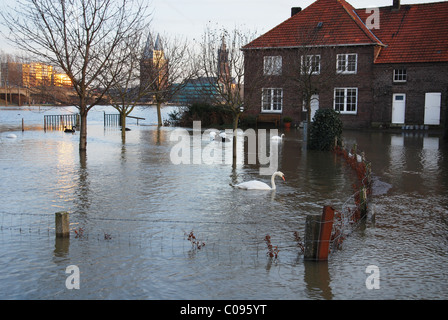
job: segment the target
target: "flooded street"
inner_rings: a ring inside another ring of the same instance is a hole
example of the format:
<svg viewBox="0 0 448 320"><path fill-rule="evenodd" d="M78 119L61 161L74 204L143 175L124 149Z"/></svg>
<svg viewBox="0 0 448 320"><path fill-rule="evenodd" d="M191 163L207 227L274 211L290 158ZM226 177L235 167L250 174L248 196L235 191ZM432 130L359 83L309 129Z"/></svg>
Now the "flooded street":
<svg viewBox="0 0 448 320"><path fill-rule="evenodd" d="M279 170L285 174L286 181L276 179L277 191L247 191L234 188L234 184L255 179L269 183L271 177L259 175L260 164L247 164L247 149L239 144L239 161L234 168L227 160L210 164L173 164L169 155L178 142L172 138L175 127L157 128L155 107L139 108L130 115L145 118L138 126L135 119L129 119L126 143L122 143L120 130L116 127L103 127L103 113L117 113L111 108L97 107L89 112L87 155L81 156L78 150L79 134L43 130L43 115L76 112L75 108L35 108L23 109L0 107L0 299L353 299L448 299L448 148L442 137L423 131L398 131L394 133L346 131L344 135L346 145L357 144L372 164L374 186L369 208L376 218L353 231L345 241L341 250L331 253L328 262L305 262L294 235L295 230L303 237L307 214L320 214L325 204L340 209L353 193L356 176L342 159L332 153L307 151L301 130L289 129L279 147ZM55 239L54 214L59 211L69 211L72 234L69 239ZM66 288L67 268L71 264L80 268L80 289L70 290ZM379 267L380 289L368 289L366 268L372 265ZM215 143L226 151L223 157L227 159L231 143L211 142L204 136L200 146L192 146L191 153ZM278 260L267 257L266 234L279 249ZM204 246L197 249L187 238L191 231ZM172 107L165 107L162 114L165 120ZM21 131L22 117L26 131ZM6 137L11 133L17 136L13 139Z"/></svg>

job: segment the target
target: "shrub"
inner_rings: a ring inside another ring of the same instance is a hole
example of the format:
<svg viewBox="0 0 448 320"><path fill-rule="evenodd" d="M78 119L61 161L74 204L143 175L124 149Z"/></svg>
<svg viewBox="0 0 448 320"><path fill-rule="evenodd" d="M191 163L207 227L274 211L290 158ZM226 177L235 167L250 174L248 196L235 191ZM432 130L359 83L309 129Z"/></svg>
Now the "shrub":
<svg viewBox="0 0 448 320"><path fill-rule="evenodd" d="M334 146L336 137L339 143L341 140L343 125L338 113L332 109L320 109L316 111L310 130L310 136L308 142L308 148L314 150L331 150Z"/></svg>
<svg viewBox="0 0 448 320"><path fill-rule="evenodd" d="M204 103L195 103L191 105L186 107L184 112L180 118L179 124L182 126L192 126L193 121L200 121L204 127L212 125L223 125L228 123L232 123L232 115L231 111L222 106L216 106Z"/></svg>

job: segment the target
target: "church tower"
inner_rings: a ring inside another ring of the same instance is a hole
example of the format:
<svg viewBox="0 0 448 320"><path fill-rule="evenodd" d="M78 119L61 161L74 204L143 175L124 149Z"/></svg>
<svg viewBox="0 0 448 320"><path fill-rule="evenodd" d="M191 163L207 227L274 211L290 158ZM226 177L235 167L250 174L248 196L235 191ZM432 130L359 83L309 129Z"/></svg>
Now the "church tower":
<svg viewBox="0 0 448 320"><path fill-rule="evenodd" d="M149 35L144 48L140 65L140 86L142 90L144 90L155 93L163 91L167 86L169 73L168 72L168 61L165 56L160 36L158 35L154 43L151 33Z"/></svg>
<svg viewBox="0 0 448 320"><path fill-rule="evenodd" d="M223 36L221 46L218 50L218 82L226 85L227 87L231 82L231 77L229 64L228 53L224 37Z"/></svg>

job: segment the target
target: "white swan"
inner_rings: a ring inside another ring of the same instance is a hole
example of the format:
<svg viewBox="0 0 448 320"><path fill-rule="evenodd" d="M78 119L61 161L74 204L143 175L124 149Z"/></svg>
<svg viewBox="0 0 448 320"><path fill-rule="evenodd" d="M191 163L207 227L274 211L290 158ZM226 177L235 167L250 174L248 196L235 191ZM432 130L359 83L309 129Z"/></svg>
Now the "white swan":
<svg viewBox="0 0 448 320"><path fill-rule="evenodd" d="M282 172L278 171L273 174L271 178L271 187L267 184L266 183L255 180L250 181L241 183L235 186L236 187L241 189L252 190L275 190L276 188L275 181L274 181L276 176L280 176L285 182L284 174Z"/></svg>
<svg viewBox="0 0 448 320"><path fill-rule="evenodd" d="M221 141L223 142L227 142L226 141L227 136L225 132L220 132L219 135L221 137Z"/></svg>
<svg viewBox="0 0 448 320"><path fill-rule="evenodd" d="M13 139L17 138L17 135L10 133L12 134L9 134L5 137L8 138Z"/></svg>
<svg viewBox="0 0 448 320"><path fill-rule="evenodd" d="M281 141L285 135L285 134L280 135L282 136L275 136L271 137L271 140L277 141Z"/></svg>

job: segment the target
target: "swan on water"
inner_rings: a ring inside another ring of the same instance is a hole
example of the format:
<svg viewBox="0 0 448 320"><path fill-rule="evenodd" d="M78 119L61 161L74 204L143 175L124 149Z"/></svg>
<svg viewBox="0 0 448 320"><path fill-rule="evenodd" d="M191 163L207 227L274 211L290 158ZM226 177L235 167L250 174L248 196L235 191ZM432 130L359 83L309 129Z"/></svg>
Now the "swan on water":
<svg viewBox="0 0 448 320"><path fill-rule="evenodd" d="M285 134L280 135L282 136L275 136L271 137L271 140L277 141L281 141L285 135Z"/></svg>
<svg viewBox="0 0 448 320"><path fill-rule="evenodd" d="M5 137L12 139L13 139L17 138L17 135L10 133L12 134L9 134Z"/></svg>
<svg viewBox="0 0 448 320"><path fill-rule="evenodd" d="M285 182L284 174L282 172L278 171L272 175L271 180L271 186L263 182L255 180L244 182L237 185L235 187L242 189L251 190L275 190L276 188L275 181L274 181L276 176L280 176Z"/></svg>
<svg viewBox="0 0 448 320"><path fill-rule="evenodd" d="M226 132L220 132L219 135L220 137L222 142L224 142L228 141L227 138Z"/></svg>

